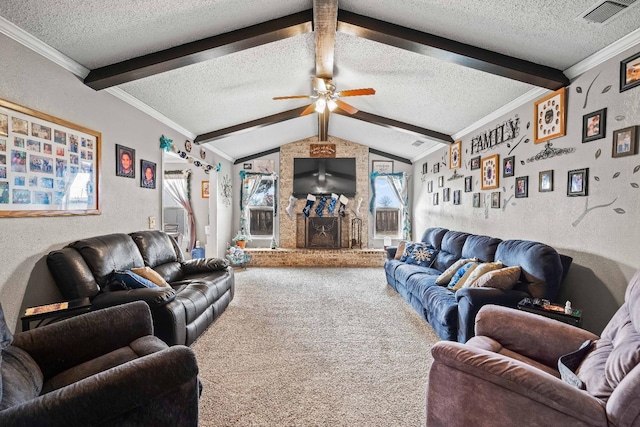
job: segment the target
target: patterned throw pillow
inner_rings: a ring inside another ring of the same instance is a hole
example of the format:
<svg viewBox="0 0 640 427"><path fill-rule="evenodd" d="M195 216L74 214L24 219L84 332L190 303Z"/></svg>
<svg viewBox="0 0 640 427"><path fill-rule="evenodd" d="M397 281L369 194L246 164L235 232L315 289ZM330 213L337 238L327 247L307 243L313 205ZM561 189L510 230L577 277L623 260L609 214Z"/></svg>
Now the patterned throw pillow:
<svg viewBox="0 0 640 427"><path fill-rule="evenodd" d="M447 287L449 289L455 291L463 287L464 284L473 271L479 264L476 262L468 262L456 272Z"/></svg>
<svg viewBox="0 0 640 427"><path fill-rule="evenodd" d="M439 251L435 249L427 247L426 244L417 244L414 248L409 256L406 261L407 264L413 264L424 267L431 267L434 261L436 256Z"/></svg>
<svg viewBox="0 0 640 427"><path fill-rule="evenodd" d="M413 250L415 246L420 243L414 242L405 242L404 250L403 251L402 255L398 261L405 262Z"/></svg>
<svg viewBox="0 0 640 427"><path fill-rule="evenodd" d="M114 271L111 275L108 285L110 288L115 286L116 288L119 286L123 289L157 288L157 287L153 282L138 275L129 270L124 271Z"/></svg>
<svg viewBox="0 0 640 427"><path fill-rule="evenodd" d="M456 272L464 265L469 262L476 262L479 260L476 258L468 258L466 259L460 259L454 263L448 268L437 278L435 283L443 286L448 285L450 281Z"/></svg>
<svg viewBox="0 0 640 427"><path fill-rule="evenodd" d="M405 247L406 244L410 242L404 241L400 241L397 247L396 253L394 259L399 260L400 260L404 253Z"/></svg>
<svg viewBox="0 0 640 427"><path fill-rule="evenodd" d="M504 267L503 263L500 260L495 262L483 263L479 264L468 278L466 282L463 287L468 287L472 286L475 281L488 272L500 269Z"/></svg>
<svg viewBox="0 0 640 427"><path fill-rule="evenodd" d="M497 270L491 271L483 275L472 284L472 287L491 287L506 290L512 289L519 280L521 272L521 266L514 266L512 267L508 267Z"/></svg>

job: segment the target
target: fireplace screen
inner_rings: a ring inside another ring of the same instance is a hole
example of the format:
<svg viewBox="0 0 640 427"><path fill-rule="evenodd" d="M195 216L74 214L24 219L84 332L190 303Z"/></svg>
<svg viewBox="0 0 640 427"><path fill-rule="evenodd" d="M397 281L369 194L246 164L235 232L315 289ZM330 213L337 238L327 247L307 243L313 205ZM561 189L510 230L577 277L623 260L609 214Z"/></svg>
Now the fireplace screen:
<svg viewBox="0 0 640 427"><path fill-rule="evenodd" d="M321 248L325 249L332 248L340 248L341 246L340 230L341 222L339 217L309 217L307 220L306 241L305 243L307 248Z"/></svg>

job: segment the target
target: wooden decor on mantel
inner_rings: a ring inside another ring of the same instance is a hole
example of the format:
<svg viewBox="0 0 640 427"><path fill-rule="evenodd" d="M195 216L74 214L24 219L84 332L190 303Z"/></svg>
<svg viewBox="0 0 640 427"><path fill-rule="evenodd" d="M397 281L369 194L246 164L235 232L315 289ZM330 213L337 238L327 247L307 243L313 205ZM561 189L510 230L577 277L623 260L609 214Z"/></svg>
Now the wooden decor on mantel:
<svg viewBox="0 0 640 427"><path fill-rule="evenodd" d="M315 158L332 158L336 157L336 144L310 144L310 157Z"/></svg>

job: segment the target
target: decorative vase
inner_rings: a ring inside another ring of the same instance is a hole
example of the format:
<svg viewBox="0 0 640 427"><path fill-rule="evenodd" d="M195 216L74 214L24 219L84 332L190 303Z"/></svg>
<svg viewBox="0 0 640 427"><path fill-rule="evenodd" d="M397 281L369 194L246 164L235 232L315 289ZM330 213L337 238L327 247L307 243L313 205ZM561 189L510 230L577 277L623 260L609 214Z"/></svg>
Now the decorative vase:
<svg viewBox="0 0 640 427"><path fill-rule="evenodd" d="M246 242L244 241L237 241L236 244L238 247L244 249L245 247Z"/></svg>

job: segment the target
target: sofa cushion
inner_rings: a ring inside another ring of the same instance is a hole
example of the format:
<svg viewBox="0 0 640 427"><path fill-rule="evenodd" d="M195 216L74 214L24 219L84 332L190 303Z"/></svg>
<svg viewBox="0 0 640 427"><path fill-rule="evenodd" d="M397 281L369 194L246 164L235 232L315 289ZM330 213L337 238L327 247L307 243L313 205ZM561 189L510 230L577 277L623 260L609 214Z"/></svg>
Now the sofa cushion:
<svg viewBox="0 0 640 427"><path fill-rule="evenodd" d="M465 241L462 249L461 256L464 258L478 258L482 262L486 262L493 261L498 245L501 241L500 239L482 235L469 235Z"/></svg>
<svg viewBox="0 0 640 427"><path fill-rule="evenodd" d="M2 366L2 352L5 348L9 347L13 339L13 336L5 320L3 309L0 303L0 370ZM0 372L0 401L2 398L2 380L1 369Z"/></svg>
<svg viewBox="0 0 640 427"><path fill-rule="evenodd" d="M434 261L436 256L439 251L433 248L429 248L424 244L416 244L410 255L407 257L406 262L408 264L413 264L425 267L431 267Z"/></svg>
<svg viewBox="0 0 640 427"><path fill-rule="evenodd" d="M443 228L436 227L432 228L428 228L423 234L421 241L428 244L428 246L438 249L442 248L441 247L441 243L445 234L450 230Z"/></svg>
<svg viewBox="0 0 640 427"><path fill-rule="evenodd" d="M408 242L404 240L399 242L397 247L395 255L393 259L398 260L401 258L404 253L405 246L407 243Z"/></svg>
<svg viewBox="0 0 640 427"><path fill-rule="evenodd" d="M445 271L449 266L462 257L462 248L469 234L455 231L447 231L442 239L440 251L437 256L435 261L433 267L441 272Z"/></svg>
<svg viewBox="0 0 640 427"><path fill-rule="evenodd" d="M152 268L170 262L181 262L176 252L172 238L167 234L158 230L148 230L132 233L130 235L132 239L138 247L145 264Z"/></svg>
<svg viewBox="0 0 640 427"><path fill-rule="evenodd" d="M436 284L445 286L448 285L451 279L458 270L468 262L476 262L479 260L476 258L463 258L455 262L440 275L436 280Z"/></svg>
<svg viewBox="0 0 640 427"><path fill-rule="evenodd" d="M3 384L3 389L2 398L0 402L0 411L33 399L40 395L43 383L43 375L41 370L37 364L29 354L20 348L15 346L9 346L2 351L2 358L3 360L0 372Z"/></svg>
<svg viewBox="0 0 640 427"><path fill-rule="evenodd" d="M449 289L455 291L463 287L469 277L472 273L479 265L477 262L468 262L457 271L452 278L447 287Z"/></svg>
<svg viewBox="0 0 640 427"><path fill-rule="evenodd" d="M485 273L472 283L469 287L488 287L506 290L512 289L518 281L521 274L521 270L519 266L515 266L511 267L507 267Z"/></svg>
<svg viewBox="0 0 640 427"><path fill-rule="evenodd" d="M468 278L464 286L465 287L473 286L473 283L482 276L487 273L491 271L497 270L503 268L504 266L500 260L495 262L483 263L479 264L477 268L473 270L472 274Z"/></svg>
<svg viewBox="0 0 640 427"><path fill-rule="evenodd" d="M139 268L132 268L131 271L136 274L152 282L157 286L162 287L171 287L167 282L161 275L151 268L147 266Z"/></svg>
<svg viewBox="0 0 640 427"><path fill-rule="evenodd" d="M113 290L118 289L115 287L119 286L123 289L130 289L153 288L157 287L154 283L147 279L134 273L130 269L125 271L114 271L107 285Z"/></svg>
<svg viewBox="0 0 640 427"><path fill-rule="evenodd" d="M419 266L414 264L409 264L403 263L395 269L395 276L396 280L400 283L407 283L407 280L413 275L417 273L421 273L428 274L433 276L433 280L438 277L439 272L431 268Z"/></svg>

